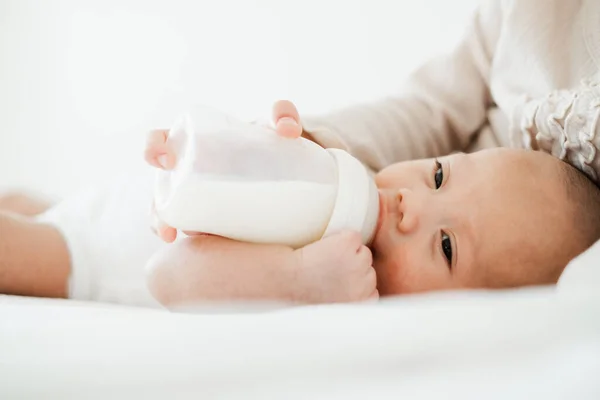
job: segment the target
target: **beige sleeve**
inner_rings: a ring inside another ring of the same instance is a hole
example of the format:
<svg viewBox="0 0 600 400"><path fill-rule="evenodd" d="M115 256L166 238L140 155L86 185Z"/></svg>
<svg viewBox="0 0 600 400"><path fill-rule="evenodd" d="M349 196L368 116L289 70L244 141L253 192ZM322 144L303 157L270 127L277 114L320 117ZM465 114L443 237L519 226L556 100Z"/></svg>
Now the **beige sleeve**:
<svg viewBox="0 0 600 400"><path fill-rule="evenodd" d="M564 160L586 174L598 184L600 180L600 74L595 80L585 81L575 90L563 90L555 91L542 98L532 100L524 105L519 126L523 147L545 151L560 159Z"/></svg>
<svg viewBox="0 0 600 400"><path fill-rule="evenodd" d="M500 28L502 17L501 0L492 0L482 3L474 15L465 36L452 53L432 60L414 72L409 78L406 85L397 95L368 104L361 104L341 109L326 115L303 117L303 127L321 146L340 148L348 151L373 170L377 171L392 163L410 159L430 157L448 154L452 151L466 149L474 134L485 121L486 109L490 106L491 98L488 86L491 62Z"/></svg>

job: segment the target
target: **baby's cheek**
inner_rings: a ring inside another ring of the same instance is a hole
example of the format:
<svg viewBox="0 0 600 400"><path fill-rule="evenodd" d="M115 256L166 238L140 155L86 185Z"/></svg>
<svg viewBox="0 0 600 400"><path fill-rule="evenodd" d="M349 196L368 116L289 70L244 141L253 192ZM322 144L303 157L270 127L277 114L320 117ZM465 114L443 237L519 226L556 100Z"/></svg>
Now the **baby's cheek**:
<svg viewBox="0 0 600 400"><path fill-rule="evenodd" d="M386 182L385 175L385 171L381 171L383 172L379 172L375 177L375 182L377 187L382 188Z"/></svg>
<svg viewBox="0 0 600 400"><path fill-rule="evenodd" d="M392 166L385 169L379 172L375 177L375 183L378 188L392 188L396 185L393 184L396 183L395 174Z"/></svg>
<svg viewBox="0 0 600 400"><path fill-rule="evenodd" d="M420 278L420 269L416 266L418 262L416 254L406 247L403 246L392 251L380 260L375 260L375 266L378 277L378 289L382 295L390 295L410 293L418 290Z"/></svg>

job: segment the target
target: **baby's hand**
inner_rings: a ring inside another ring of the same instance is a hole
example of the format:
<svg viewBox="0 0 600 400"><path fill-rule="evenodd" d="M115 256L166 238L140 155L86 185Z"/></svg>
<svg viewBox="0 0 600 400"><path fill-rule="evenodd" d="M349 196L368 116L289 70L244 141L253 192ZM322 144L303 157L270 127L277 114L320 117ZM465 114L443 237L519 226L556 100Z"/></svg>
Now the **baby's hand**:
<svg viewBox="0 0 600 400"><path fill-rule="evenodd" d="M376 273L372 265L372 254L368 247L362 244L361 235L355 232L344 232L321 240L295 251L298 258L297 273L295 283L298 290L297 294L297 301L311 303L349 302L371 300L377 300L379 295L376 285Z"/></svg>
<svg viewBox="0 0 600 400"><path fill-rule="evenodd" d="M174 152L167 143L168 133L168 129L157 129L149 132L146 143L146 147L144 153L144 157L147 163L155 167L165 169L171 169L175 166L176 160ZM156 234L163 240L168 243L172 242L176 239L177 233L176 229L167 225L159 219L156 213L155 208L153 203L151 211L152 215L152 222L151 227Z"/></svg>
<svg viewBox="0 0 600 400"><path fill-rule="evenodd" d="M370 300L377 300L379 295L376 285L376 273L372 265L372 254L368 247L363 245L361 235L356 232L345 232L318 241L294 252L297 258L296 295L298 301L308 303L348 302ZM293 103L282 99L274 104L272 112L272 121L278 134L284 137L296 138L304 134L299 114Z"/></svg>

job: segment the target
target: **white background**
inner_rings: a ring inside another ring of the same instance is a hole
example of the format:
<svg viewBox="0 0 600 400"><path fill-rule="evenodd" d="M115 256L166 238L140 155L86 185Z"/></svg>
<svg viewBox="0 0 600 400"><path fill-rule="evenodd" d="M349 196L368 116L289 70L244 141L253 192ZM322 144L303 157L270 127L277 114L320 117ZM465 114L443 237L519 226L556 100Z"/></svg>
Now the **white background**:
<svg viewBox="0 0 600 400"><path fill-rule="evenodd" d="M168 126L176 114L190 102L210 104L245 119L269 116L271 103L278 98L291 98L305 114L319 113L354 102L373 99L396 90L411 70L435 54L450 51L462 33L477 0L448 1L444 0L214 0L210 1L158 0L0 0L0 187L22 187L58 197L65 196L84 184L108 179L124 171L146 168L141 158L145 132L152 127Z"/></svg>

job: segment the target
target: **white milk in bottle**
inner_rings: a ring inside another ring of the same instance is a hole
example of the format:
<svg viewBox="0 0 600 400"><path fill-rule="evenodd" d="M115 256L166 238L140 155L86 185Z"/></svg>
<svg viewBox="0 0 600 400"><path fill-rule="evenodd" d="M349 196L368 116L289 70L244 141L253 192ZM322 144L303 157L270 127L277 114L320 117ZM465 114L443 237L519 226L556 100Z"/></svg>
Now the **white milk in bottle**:
<svg viewBox="0 0 600 400"><path fill-rule="evenodd" d="M158 170L155 189L155 207L158 215L165 223L180 230L208 233L246 242L284 244L297 248L343 229L353 229L361 232L365 243L371 240L375 230L379 211L379 201L376 187L361 164L347 153L340 150L327 150L304 138L292 139L279 137L272 129L242 122L207 108L196 108L192 112L183 114L170 129L168 143L174 149L177 160L175 168L170 171Z"/></svg>

